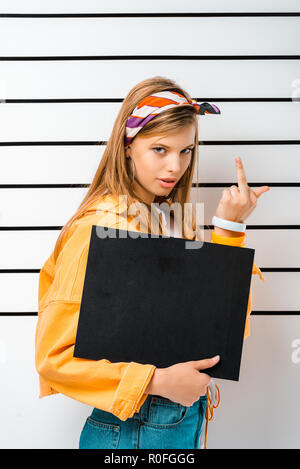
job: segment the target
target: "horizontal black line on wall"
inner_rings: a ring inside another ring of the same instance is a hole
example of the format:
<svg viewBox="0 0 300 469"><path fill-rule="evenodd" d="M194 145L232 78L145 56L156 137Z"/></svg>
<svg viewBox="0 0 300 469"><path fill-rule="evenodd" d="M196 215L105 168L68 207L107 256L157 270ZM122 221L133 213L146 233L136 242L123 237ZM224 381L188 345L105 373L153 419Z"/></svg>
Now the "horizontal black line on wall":
<svg viewBox="0 0 300 469"><path fill-rule="evenodd" d="M3 231L36 231L57 230L61 230L64 226L0 226L0 232ZM247 230L265 230L267 229L272 230L285 229L289 230L294 229L300 229L300 225L247 225ZM215 227L212 225L205 225L203 229L212 229Z"/></svg>
<svg viewBox="0 0 300 469"><path fill-rule="evenodd" d="M0 61L79 61L93 60L97 61L102 60L164 60L300 60L300 55L288 55L283 55L115 55L99 56L95 55L91 56L1 56Z"/></svg>
<svg viewBox="0 0 300 469"><path fill-rule="evenodd" d="M273 267L268 268L260 267L261 272L300 272L300 267L292 267ZM21 273L39 273L41 269L0 269L0 274Z"/></svg>
<svg viewBox="0 0 300 469"><path fill-rule="evenodd" d="M251 311L251 316L257 315L258 316L282 316L292 315L295 316L300 315L300 311ZM38 316L38 312L0 312L0 316L6 317L15 316Z"/></svg>
<svg viewBox="0 0 300 469"><path fill-rule="evenodd" d="M262 316L260 315L266 316L264 315L271 316L290 315L300 315L300 311L252 311L251 313L251 317L253 315Z"/></svg>
<svg viewBox="0 0 300 469"><path fill-rule="evenodd" d="M60 184L0 184L0 189L10 189L23 188L27 189L36 188L40 189L53 188L86 188L91 185L88 183L74 183L76 184L68 183L62 183ZM300 182L273 182L269 183L257 182L248 182L248 186L253 187L261 186L278 187L300 187ZM191 187L229 187L238 184L235 182L221 182L217 183L193 183Z"/></svg>
<svg viewBox="0 0 300 469"><path fill-rule="evenodd" d="M48 103L52 104L59 103L122 103L124 99L120 98L68 98L46 99L0 99L0 104L29 104ZM268 98L246 98L212 98L191 98L199 102L264 102L300 102L300 98L294 98L286 97L278 98L280 97Z"/></svg>
<svg viewBox="0 0 300 469"><path fill-rule="evenodd" d="M16 142L8 141L0 142L0 147L3 146L96 146L103 146L107 145L107 141L20 141ZM220 140L218 141L214 140L212 141L199 141L197 145L300 145L300 140Z"/></svg>
<svg viewBox="0 0 300 469"><path fill-rule="evenodd" d="M136 13L132 12L126 13L1 13L0 18L99 18L115 18L146 17L144 18L153 17L226 17L295 17L300 16L300 12L202 12L170 12L166 13L162 12L154 12L144 13L140 12Z"/></svg>
<svg viewBox="0 0 300 469"><path fill-rule="evenodd" d="M278 187L300 187L300 182L274 182L270 183L254 182L248 182L248 186L253 187L261 186ZM229 187L232 185L236 185L237 183L236 182L228 183L218 182L220 183L193 183L192 186L195 187Z"/></svg>

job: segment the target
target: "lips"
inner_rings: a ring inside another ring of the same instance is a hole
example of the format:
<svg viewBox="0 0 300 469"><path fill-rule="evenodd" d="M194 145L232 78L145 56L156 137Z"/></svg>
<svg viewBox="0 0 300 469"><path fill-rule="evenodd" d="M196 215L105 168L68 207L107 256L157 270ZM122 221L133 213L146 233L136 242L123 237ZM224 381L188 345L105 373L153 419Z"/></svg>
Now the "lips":
<svg viewBox="0 0 300 469"><path fill-rule="evenodd" d="M177 180L174 178L158 178L161 180L165 182L174 182Z"/></svg>
<svg viewBox="0 0 300 469"><path fill-rule="evenodd" d="M158 179L160 186L166 189L171 188L173 188L175 186L177 179L173 178L168 178L164 179L160 178Z"/></svg>

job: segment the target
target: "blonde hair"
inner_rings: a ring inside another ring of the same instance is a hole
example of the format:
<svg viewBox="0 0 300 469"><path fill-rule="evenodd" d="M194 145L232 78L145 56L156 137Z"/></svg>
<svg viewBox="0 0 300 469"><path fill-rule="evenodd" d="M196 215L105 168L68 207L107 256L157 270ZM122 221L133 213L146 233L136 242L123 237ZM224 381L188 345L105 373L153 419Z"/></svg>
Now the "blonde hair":
<svg viewBox="0 0 300 469"><path fill-rule="evenodd" d="M86 210L99 198L106 193L114 195L123 194L127 196L128 206L137 200L145 204L133 190L131 170L128 164L130 158L126 158L124 140L126 122L133 110L142 99L156 92L165 91L177 91L191 100L191 96L173 80L160 76L156 76L139 82L131 89L123 101L99 165L91 183L88 191L75 213L63 227L56 242L54 250L54 259L56 260L61 248L64 237L73 222L83 216ZM192 236L182 236L187 239L201 239L200 231L196 224L194 207L192 211L192 219L188 227L184 215L184 203L190 202L190 194L192 186L195 165L197 162L196 175L198 184L198 121L195 107L191 105L179 105L162 112L144 126L137 135L146 137L171 134L188 125L195 124L195 145L191 154L191 161L188 169L169 194L167 199L172 202L179 202L182 208L182 226L186 226L184 232L194 231ZM160 203L166 200L166 198L157 196L153 201ZM151 233L151 227L148 221L148 233ZM158 232L161 233L161 226ZM143 214L141 214L143 224Z"/></svg>

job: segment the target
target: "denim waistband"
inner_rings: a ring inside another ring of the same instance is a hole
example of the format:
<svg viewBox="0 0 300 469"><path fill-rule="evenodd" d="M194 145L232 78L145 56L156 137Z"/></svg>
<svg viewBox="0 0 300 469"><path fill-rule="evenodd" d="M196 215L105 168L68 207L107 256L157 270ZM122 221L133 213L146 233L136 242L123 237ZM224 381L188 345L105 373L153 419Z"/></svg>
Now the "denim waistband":
<svg viewBox="0 0 300 469"><path fill-rule="evenodd" d="M170 401L166 398L162 398L162 396L149 394L140 409L139 412L135 412L130 419L138 420L142 420L147 418L149 413L149 407L152 401L159 400L164 403L165 402L168 406L168 400L171 405L177 405L182 408L181 404ZM116 424L120 424L120 419L113 414L103 410L95 407L92 412L90 416L92 418L94 417L97 421L97 419L107 423ZM200 405L200 401L204 401L207 400L207 395L202 395L204 396L200 396L199 400L195 401L191 407L196 407Z"/></svg>
<svg viewBox="0 0 300 469"><path fill-rule="evenodd" d="M149 413L149 407L151 403L157 401L157 400L166 405L169 405L181 407L186 407L172 401L159 395L148 395L147 399L145 401L141 407L139 413L135 413L132 418L142 419L147 418ZM199 400L195 401L192 406L189 406L192 408L199 407L200 403L200 401L205 401L207 400L207 396L206 394L202 396L200 396Z"/></svg>

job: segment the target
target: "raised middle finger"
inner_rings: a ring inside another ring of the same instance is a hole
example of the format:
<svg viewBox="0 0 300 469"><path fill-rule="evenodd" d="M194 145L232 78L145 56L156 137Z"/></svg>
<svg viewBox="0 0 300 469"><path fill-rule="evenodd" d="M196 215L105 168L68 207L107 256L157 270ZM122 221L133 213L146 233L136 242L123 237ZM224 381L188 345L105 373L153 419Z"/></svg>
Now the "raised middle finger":
<svg viewBox="0 0 300 469"><path fill-rule="evenodd" d="M239 156L235 158L236 164L236 168L238 185L240 192L245 195L249 193L249 186L248 186L246 177L242 162Z"/></svg>

